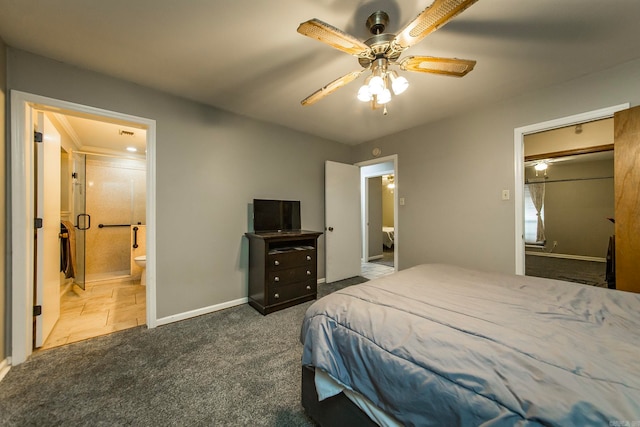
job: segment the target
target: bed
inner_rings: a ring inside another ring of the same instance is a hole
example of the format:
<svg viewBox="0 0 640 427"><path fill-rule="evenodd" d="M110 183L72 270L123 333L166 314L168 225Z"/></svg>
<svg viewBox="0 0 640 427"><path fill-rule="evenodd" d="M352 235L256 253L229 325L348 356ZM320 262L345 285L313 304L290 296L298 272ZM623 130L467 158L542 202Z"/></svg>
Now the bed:
<svg viewBox="0 0 640 427"><path fill-rule="evenodd" d="M306 312L301 331L302 349L302 403L309 415L321 425L511 426L516 425L580 426L595 425L640 425L640 296L630 293L547 279L482 272L444 265L420 265L394 274L335 292L315 302Z"/></svg>
<svg viewBox="0 0 640 427"><path fill-rule="evenodd" d="M382 228L383 238L383 245L388 248L391 249L394 245L394 227L384 227Z"/></svg>

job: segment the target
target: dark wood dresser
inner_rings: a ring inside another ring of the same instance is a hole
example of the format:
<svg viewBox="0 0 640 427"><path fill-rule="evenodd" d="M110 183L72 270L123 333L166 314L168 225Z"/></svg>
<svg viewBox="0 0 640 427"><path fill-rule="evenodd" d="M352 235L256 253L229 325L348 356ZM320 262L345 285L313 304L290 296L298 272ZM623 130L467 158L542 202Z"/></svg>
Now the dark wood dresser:
<svg viewBox="0 0 640 427"><path fill-rule="evenodd" d="M311 231L298 230L296 231L245 233L249 241L249 304L264 315L304 302L317 298L317 239L323 233Z"/></svg>

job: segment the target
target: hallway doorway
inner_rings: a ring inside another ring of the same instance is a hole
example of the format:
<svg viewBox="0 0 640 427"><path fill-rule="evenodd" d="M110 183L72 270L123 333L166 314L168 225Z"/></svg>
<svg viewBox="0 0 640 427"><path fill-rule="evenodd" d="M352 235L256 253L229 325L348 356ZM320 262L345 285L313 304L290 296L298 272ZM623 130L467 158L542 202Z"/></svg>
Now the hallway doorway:
<svg viewBox="0 0 640 427"><path fill-rule="evenodd" d="M362 250L362 265L363 275L368 274L374 277L386 275L398 270L397 265L399 247L397 238L398 218L397 212L399 200L397 196L397 156L393 155L371 161L359 163L361 174Z"/></svg>

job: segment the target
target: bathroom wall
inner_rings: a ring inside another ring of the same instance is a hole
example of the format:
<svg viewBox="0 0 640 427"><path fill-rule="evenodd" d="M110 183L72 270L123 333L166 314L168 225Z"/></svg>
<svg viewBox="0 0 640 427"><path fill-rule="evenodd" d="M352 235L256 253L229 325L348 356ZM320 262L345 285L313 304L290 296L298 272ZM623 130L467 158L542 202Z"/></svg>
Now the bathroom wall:
<svg viewBox="0 0 640 427"><path fill-rule="evenodd" d="M86 163L86 211L91 217L91 227L86 234L86 280L90 281L131 274L131 240L129 224L145 223L145 164L143 160L134 160L88 155ZM110 225L126 225L128 226L99 228L99 224Z"/></svg>
<svg viewBox="0 0 640 427"><path fill-rule="evenodd" d="M146 225L135 225L130 227L130 248L131 246L130 257L131 275L134 279L138 280L141 278L142 268L135 264L134 258L138 256L146 255ZM134 228L138 227L137 228L137 238L134 239ZM137 248L133 248L134 240L138 246Z"/></svg>

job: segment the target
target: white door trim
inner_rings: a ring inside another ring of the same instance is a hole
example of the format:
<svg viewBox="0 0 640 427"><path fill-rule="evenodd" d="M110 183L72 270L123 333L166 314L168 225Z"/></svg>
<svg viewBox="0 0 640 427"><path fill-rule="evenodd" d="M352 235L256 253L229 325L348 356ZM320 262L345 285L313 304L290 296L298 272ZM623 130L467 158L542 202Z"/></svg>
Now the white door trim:
<svg viewBox="0 0 640 427"><path fill-rule="evenodd" d="M630 103L625 103L617 105L548 121L517 128L514 129L514 139L515 191L514 199L515 205L515 274L524 275L525 265L524 228L524 136L530 134L554 129L591 121L613 117L615 112L621 111L629 108Z"/></svg>
<svg viewBox="0 0 640 427"><path fill-rule="evenodd" d="M355 165L361 168L364 166L369 166L382 163L393 162L393 171L395 184L394 199L394 270L398 272L398 263L400 247L398 243L399 235L399 200L398 157L397 153L392 155L355 163ZM366 200L367 196L364 185L361 185L361 192L362 213L363 243L363 254L368 253L368 234L365 229L366 227L366 209L368 209ZM376 173L378 174L367 175L362 178L362 183L366 183L366 178L383 175L385 173Z"/></svg>
<svg viewBox="0 0 640 427"><path fill-rule="evenodd" d="M34 130L28 128L27 115L32 107L53 111L59 109L88 114L135 123L145 128L147 136L146 175L147 266L146 307L147 327L152 328L156 326L156 283L155 279L156 265L156 208L155 204L156 194L156 120L134 116L18 91L11 90L11 155L10 159L11 193L11 216L9 222L11 249L11 305L12 309L11 322L11 365L17 365L25 361L32 352L33 260L34 207L33 202L34 193L33 144L23 144Z"/></svg>

